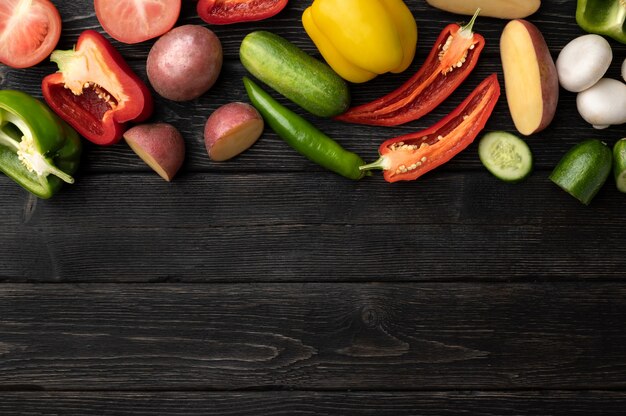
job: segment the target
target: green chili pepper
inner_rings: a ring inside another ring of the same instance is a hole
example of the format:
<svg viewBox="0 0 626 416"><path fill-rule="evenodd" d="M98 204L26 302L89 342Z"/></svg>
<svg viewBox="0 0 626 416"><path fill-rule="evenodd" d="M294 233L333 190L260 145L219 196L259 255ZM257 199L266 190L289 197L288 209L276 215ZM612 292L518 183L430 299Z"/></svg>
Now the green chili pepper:
<svg viewBox="0 0 626 416"><path fill-rule="evenodd" d="M249 97L253 105L261 114L269 126L284 140L297 151L312 161L332 171L350 179L361 179L365 174L358 168L366 163L357 155L344 149L335 141L320 131L306 120L280 104L248 78L244 76L243 81Z"/></svg>
<svg viewBox="0 0 626 416"><path fill-rule="evenodd" d="M626 43L626 29L625 25L626 15L626 2L623 0L578 0L576 14L576 19L579 26L584 30L591 33L609 36L622 43Z"/></svg>
<svg viewBox="0 0 626 416"><path fill-rule="evenodd" d="M59 190L63 182L74 183L72 176L79 164L82 146L78 134L55 114L42 102L24 92L13 90L0 90L0 170L24 188L38 197L45 199L49 198Z"/></svg>

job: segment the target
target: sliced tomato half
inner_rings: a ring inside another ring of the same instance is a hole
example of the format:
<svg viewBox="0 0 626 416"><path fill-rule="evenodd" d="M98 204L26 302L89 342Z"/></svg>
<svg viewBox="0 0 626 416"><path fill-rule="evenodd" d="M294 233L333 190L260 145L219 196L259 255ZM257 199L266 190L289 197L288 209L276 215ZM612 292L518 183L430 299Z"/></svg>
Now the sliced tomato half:
<svg viewBox="0 0 626 416"><path fill-rule="evenodd" d="M104 29L111 37L123 43L132 44L142 42L159 36L170 30L174 25L179 17L181 6L181 0L94 0L94 5L97 18Z"/></svg>
<svg viewBox="0 0 626 416"><path fill-rule="evenodd" d="M210 24L216 24L218 25L261 20L266 19L275 15L285 8L288 0L199 0L197 7L198 14L201 19Z"/></svg>
<svg viewBox="0 0 626 416"><path fill-rule="evenodd" d="M56 46L59 40L61 32L61 17L55 6L48 0L0 0L0 62L15 68L24 68L33 66L39 63L49 56Z"/></svg>

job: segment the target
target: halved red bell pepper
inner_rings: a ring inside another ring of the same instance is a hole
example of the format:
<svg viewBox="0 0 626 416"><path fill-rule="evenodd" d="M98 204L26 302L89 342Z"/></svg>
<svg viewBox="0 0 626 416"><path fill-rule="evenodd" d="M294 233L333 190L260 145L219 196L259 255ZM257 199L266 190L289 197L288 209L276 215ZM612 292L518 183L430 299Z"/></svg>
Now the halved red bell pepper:
<svg viewBox="0 0 626 416"><path fill-rule="evenodd" d="M286 5L289 0L199 0L197 7L197 11L201 19L210 24L228 24L242 22L262 20L273 16L280 12Z"/></svg>
<svg viewBox="0 0 626 416"><path fill-rule="evenodd" d="M359 167L361 170L384 169L384 179L389 182L413 180L448 161L467 147L484 127L492 112L500 95L500 86L495 73L488 77L451 113L435 125L423 131L412 133L387 140L379 148L380 157L376 162Z"/></svg>
<svg viewBox="0 0 626 416"><path fill-rule="evenodd" d="M475 67L485 43L484 37L472 31L473 25L480 9L476 13L467 25L451 24L445 27L438 38L425 62L415 75L394 91L369 103L354 107L334 119L351 123L386 126L394 126L418 119L427 114L440 104L463 82Z"/></svg>
<svg viewBox="0 0 626 416"><path fill-rule="evenodd" d="M119 141L126 127L125 123L131 121L139 122L148 118L152 113L153 103L150 92L146 85L130 68L119 53L102 35L92 30L85 30L79 37L75 49L66 51L58 50L52 53L51 60L57 63L59 71L44 78L42 84L43 96L50 107L89 141L101 145L110 145Z"/></svg>

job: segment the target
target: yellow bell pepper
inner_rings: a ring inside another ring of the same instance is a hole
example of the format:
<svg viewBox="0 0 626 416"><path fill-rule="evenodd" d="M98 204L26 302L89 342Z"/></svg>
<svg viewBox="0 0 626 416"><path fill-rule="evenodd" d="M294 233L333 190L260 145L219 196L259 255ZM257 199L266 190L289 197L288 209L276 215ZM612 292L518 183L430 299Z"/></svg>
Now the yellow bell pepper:
<svg viewBox="0 0 626 416"><path fill-rule="evenodd" d="M311 6L303 12L302 21L305 30L329 65L343 78L351 82L358 83L366 82L379 74L390 72L398 73L404 71L411 63L414 57L417 39L417 26L414 18L407 6L402 0L314 0Z"/></svg>

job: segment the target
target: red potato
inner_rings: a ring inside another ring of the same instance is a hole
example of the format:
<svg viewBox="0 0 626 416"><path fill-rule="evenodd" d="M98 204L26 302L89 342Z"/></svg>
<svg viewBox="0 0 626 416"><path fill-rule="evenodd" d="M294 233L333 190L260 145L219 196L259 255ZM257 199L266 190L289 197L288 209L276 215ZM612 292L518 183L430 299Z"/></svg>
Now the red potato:
<svg viewBox="0 0 626 416"><path fill-rule="evenodd" d="M524 135L529 135L543 130L551 123L556 111L559 94L559 83L556 68L544 38L537 27L527 21L519 19L509 22L504 28L500 41L500 49L505 82L506 95L510 112L517 130Z"/></svg>
<svg viewBox="0 0 626 416"><path fill-rule="evenodd" d="M243 152L253 145L258 139L262 133L264 128L264 122L262 117L252 105L240 102L233 102L220 107L212 113L205 124L204 135L205 143L208 154L211 159L215 161L225 161Z"/></svg>
<svg viewBox="0 0 626 416"><path fill-rule="evenodd" d="M135 126L126 131L123 136L133 151L149 166L164 179L169 183L182 165L185 155L185 144L181 134L175 127L167 123L153 123L151 124L143 124Z"/></svg>
<svg viewBox="0 0 626 416"><path fill-rule="evenodd" d="M220 73L223 61L223 54L221 42L214 32L205 27L197 25L184 25L175 28L165 34L154 43L148 55L146 68L149 81L157 93L163 97L175 101L187 101L197 98L209 90L215 83Z"/></svg>

